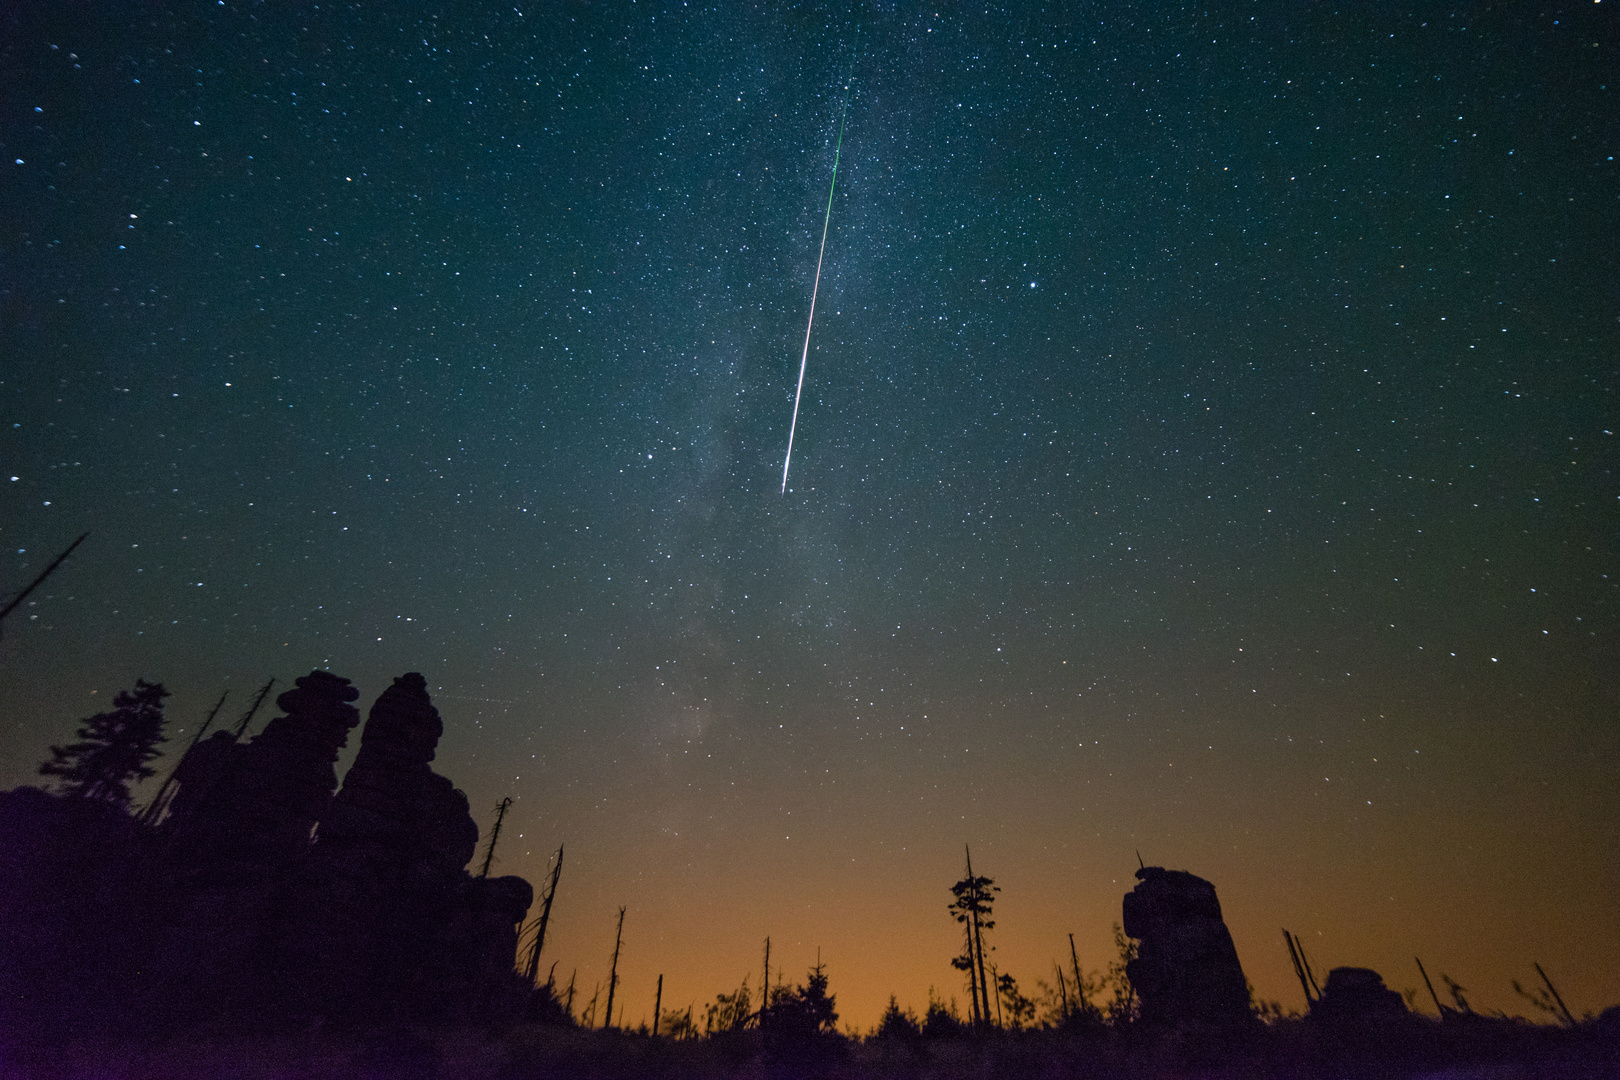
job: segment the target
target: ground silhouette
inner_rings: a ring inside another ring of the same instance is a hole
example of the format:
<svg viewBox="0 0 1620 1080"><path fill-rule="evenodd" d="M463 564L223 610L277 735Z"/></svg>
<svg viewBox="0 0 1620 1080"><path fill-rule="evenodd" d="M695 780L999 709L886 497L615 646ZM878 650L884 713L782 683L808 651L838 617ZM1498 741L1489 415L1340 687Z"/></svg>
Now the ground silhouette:
<svg viewBox="0 0 1620 1080"><path fill-rule="evenodd" d="M251 740L238 728L193 741L148 811L134 814L127 783L144 776L161 732L162 685L143 682L81 728L79 743L51 749L56 792L24 787L0 794L0 1076L135 1077L701 1077L1276 1077L1351 1076L1489 1078L1560 1076L1620 1078L1620 1009L1550 1025L1472 1012L1459 992L1438 1021L1416 1014L1368 968L1334 968L1303 1016L1252 1001L1212 883L1185 871L1144 866L1123 902L1118 957L1105 978L1080 971L1028 999L1010 974L984 969L995 884L968 865L948 910L963 928L964 952L950 965L966 977L970 1015L933 993L921 1018L895 1000L864 1039L840 1028L830 973L819 963L794 986L768 979L756 1007L746 982L709 1005L700 1027L690 1011L664 1014L656 1032L619 1030L574 1013L574 993L537 980L541 918L520 958L518 942L534 893L527 880L468 873L480 836L464 794L431 767L444 726L419 673L401 675L371 705L354 762L339 787L334 762L361 718L349 680L314 670L275 700L281 711Z"/></svg>

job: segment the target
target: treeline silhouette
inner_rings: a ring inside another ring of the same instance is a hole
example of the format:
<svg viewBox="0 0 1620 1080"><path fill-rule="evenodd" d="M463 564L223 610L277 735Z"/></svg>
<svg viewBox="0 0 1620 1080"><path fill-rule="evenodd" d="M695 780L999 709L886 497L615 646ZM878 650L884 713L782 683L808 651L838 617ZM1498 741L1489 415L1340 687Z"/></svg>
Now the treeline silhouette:
<svg viewBox="0 0 1620 1080"><path fill-rule="evenodd" d="M1320 982L1297 936L1282 932L1306 1004L1303 1013L1253 999L1212 883L1187 872L1141 865L1114 928L1115 955L1100 970L1083 968L1072 933L1048 971L1024 985L994 962L996 881L974 870L969 851L944 909L962 930L962 951L945 965L962 977L967 1006L933 988L920 1015L894 997L869 1033L841 1028L828 968L819 960L798 983L773 968L768 937L761 969L703 1006L665 1011L659 974L650 1021L628 1029L619 970L626 908L619 909L608 979L585 999L573 973L563 987L545 945L564 860L558 847L539 897L522 877L489 877L510 799L498 805L476 875L469 872L480 838L465 795L430 767L444 726L419 673L400 676L371 706L354 762L339 787L334 763L360 718L349 680L315 670L274 700L280 711L251 739L246 734L275 682L267 683L232 728L213 729L224 695L144 806L135 807L130 786L151 777L163 743L165 687L139 679L39 766L54 788L0 792L0 1076L264 1075L401 1076L1073 1076L1310 1075L1620 1076L1620 1007L1578 1019L1538 964L1539 985L1513 987L1545 1019L1541 1024L1473 1010L1461 985L1442 973L1449 1005L1416 962L1440 1019L1423 1016L1368 968L1335 967Z"/></svg>

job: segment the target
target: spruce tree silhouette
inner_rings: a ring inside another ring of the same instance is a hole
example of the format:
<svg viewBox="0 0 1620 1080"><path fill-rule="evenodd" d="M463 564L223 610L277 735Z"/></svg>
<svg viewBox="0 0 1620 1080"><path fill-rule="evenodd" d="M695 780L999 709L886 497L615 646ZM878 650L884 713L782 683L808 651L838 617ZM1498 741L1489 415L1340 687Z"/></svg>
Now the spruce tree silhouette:
<svg viewBox="0 0 1620 1080"><path fill-rule="evenodd" d="M809 972L805 983L797 989L795 995L806 1026L811 1032L829 1034L836 1031L837 1012L835 1006L835 995L828 993L829 979L818 955L817 963Z"/></svg>
<svg viewBox="0 0 1620 1080"><path fill-rule="evenodd" d="M87 718L77 733L79 741L65 746L50 746L52 759L39 765L39 774L60 778L59 791L66 796L102 801L126 809L130 801L129 781L149 778L155 771L145 763L158 756L157 744L163 741L163 699L170 695L161 684L137 679L133 692L119 691L112 710Z"/></svg>
<svg viewBox="0 0 1620 1080"><path fill-rule="evenodd" d="M910 1009L902 1010L898 1003L896 995L891 994L888 1005L873 1033L873 1039L884 1039L913 1040L921 1037L922 1033L920 1023Z"/></svg>
<svg viewBox="0 0 1620 1080"><path fill-rule="evenodd" d="M967 857L967 876L950 887L955 900L947 907L955 920L965 927L967 946L963 955L952 961L954 967L968 972L970 979L970 991L976 996L975 1021L980 1024L988 1024L990 1017L989 983L986 977L982 931L994 929L995 923L990 919L995 893L1000 891L991 878L972 873L970 852Z"/></svg>

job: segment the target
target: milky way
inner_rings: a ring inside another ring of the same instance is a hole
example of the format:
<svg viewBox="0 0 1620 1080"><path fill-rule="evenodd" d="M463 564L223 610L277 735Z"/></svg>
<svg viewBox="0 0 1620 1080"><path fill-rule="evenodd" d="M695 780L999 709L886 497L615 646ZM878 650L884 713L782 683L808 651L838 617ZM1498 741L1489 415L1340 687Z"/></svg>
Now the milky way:
<svg viewBox="0 0 1620 1080"><path fill-rule="evenodd" d="M1612 4L1408 13L1323 7L877 8L861 13L859 70L849 76L854 20L841 9L491 7L442 12L223 5L149 9L8 5L0 41L0 463L0 584L19 590L82 531L91 536L6 622L0 645L0 785L35 782L34 765L137 676L165 682L178 747L218 699L329 666L372 699L404 671L422 671L446 720L435 766L466 790L483 829L510 795L497 867L541 881L549 853L568 843L545 960L588 985L606 977L618 905L628 905L619 975L629 1014L706 1001L756 970L764 936L790 977L822 955L845 1020L871 1025L891 993L921 1009L931 988L965 1002L947 904L964 843L999 886L994 961L1029 990L1075 942L1087 969L1104 966L1137 857L1213 880L1256 994L1302 1007L1279 927L1300 933L1315 966L1373 966L1397 989L1421 985L1411 956L1469 986L1475 1005L1515 1010L1539 960L1577 1014L1620 999L1616 633L1616 259ZM787 419L798 344L806 432ZM809 265L821 209L827 266Z"/></svg>

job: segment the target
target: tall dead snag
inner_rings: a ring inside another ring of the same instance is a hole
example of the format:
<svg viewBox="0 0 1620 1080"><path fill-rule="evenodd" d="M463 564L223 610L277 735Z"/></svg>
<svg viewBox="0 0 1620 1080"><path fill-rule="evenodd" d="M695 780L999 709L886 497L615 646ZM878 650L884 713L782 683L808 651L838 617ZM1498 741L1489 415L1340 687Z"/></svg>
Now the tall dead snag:
<svg viewBox="0 0 1620 1080"><path fill-rule="evenodd" d="M513 801L510 797L505 797L497 806L497 818L492 828L481 869L478 878L487 878L491 867L498 838L504 819L505 814Z"/></svg>
<svg viewBox="0 0 1620 1080"><path fill-rule="evenodd" d="M1100 1010L1090 1002L1084 977L1079 963L1073 934L1069 932L1068 936L1071 949L1071 967L1074 989L1075 1011L1089 1022L1098 1022L1101 1018Z"/></svg>
<svg viewBox="0 0 1620 1080"><path fill-rule="evenodd" d="M1296 944L1297 939L1285 928L1283 932L1290 954L1292 965L1301 984L1308 1011L1314 1006L1316 999L1313 995L1311 982L1307 976L1307 970L1304 964L1302 946ZM1433 989L1431 984L1430 989L1432 995ZM1421 971L1421 961L1419 965Z"/></svg>
<svg viewBox="0 0 1620 1080"><path fill-rule="evenodd" d="M1074 990L1077 1010L1088 1017L1091 1011L1085 988L1083 977L1079 963L1073 933L1067 934L1071 950L1071 960Z"/></svg>
<svg viewBox="0 0 1620 1080"><path fill-rule="evenodd" d="M1322 995L1322 990L1315 979L1300 939L1296 933L1292 938L1292 944L1297 954L1298 960L1304 974L1304 980L1308 980L1310 989L1307 993L1307 1002L1319 1001Z"/></svg>
<svg viewBox="0 0 1620 1080"><path fill-rule="evenodd" d="M196 739L175 767L173 786L151 821L167 831L162 848L167 857L188 850L213 850L212 846L222 841L222 814L234 814L240 786L253 768L241 752L244 734L277 680L272 676L257 692L251 704L230 732L217 731L207 740ZM331 752L336 753L346 740L345 734ZM273 748L264 754L277 756Z"/></svg>
<svg viewBox="0 0 1620 1080"><path fill-rule="evenodd" d="M76 539L26 587L0 609L0 622L16 608L65 561L80 544L88 537L89 533L85 532Z"/></svg>
<svg viewBox="0 0 1620 1080"><path fill-rule="evenodd" d="M276 680L273 676L259 691L250 707L240 719L233 733L233 739L239 742L244 736L251 721L269 693Z"/></svg>
<svg viewBox="0 0 1620 1080"><path fill-rule="evenodd" d="M613 1006L617 982L616 970L622 941L622 930L626 909L625 905L619 908L615 946L610 968L610 978L606 1008L606 1015L602 1025L603 1029L611 1026L613 1015Z"/></svg>
<svg viewBox="0 0 1620 1080"><path fill-rule="evenodd" d="M655 1037L659 1030L661 1014L661 1000L662 994L663 974L660 973L657 980L657 986L655 994L655 1007L652 1028L652 1033Z"/></svg>
<svg viewBox="0 0 1620 1080"><path fill-rule="evenodd" d="M758 1014L761 1023L764 1023L767 1012L770 1006L770 960L771 938L767 936L764 943L764 978L761 984L762 988L760 1006Z"/></svg>
<svg viewBox="0 0 1620 1080"><path fill-rule="evenodd" d="M600 996L600 982L593 987L593 994L591 999L581 1011L580 1020L582 1027L589 1028L595 1026L597 1011L597 1006Z"/></svg>
<svg viewBox="0 0 1620 1080"><path fill-rule="evenodd" d="M1577 1022L1565 1004L1561 996L1539 963L1539 962L1533 964L1547 988L1556 1002L1566 1021L1571 1028L1577 1027Z"/></svg>
<svg viewBox="0 0 1620 1080"><path fill-rule="evenodd" d="M974 877L971 867L970 851L965 847L969 880L975 883L978 905L973 912L973 931L978 965L981 993L986 999L983 1004L983 1010L987 1020L989 1009L989 984L985 976L985 958L982 937L983 930L992 929L995 923L987 918L991 910L991 894L999 890L988 877ZM998 1015L999 1019L999 1000L998 996Z"/></svg>
<svg viewBox="0 0 1620 1080"><path fill-rule="evenodd" d="M1450 1010L1442 1004L1422 963L1420 958L1413 956L1436 1007L1440 1019L1445 1020ZM1303 983L1303 976L1301 972L1301 978Z"/></svg>
<svg viewBox="0 0 1620 1080"><path fill-rule="evenodd" d="M545 939L551 911L560 875L564 849L561 844L556 855L551 874L543 895L541 911L525 973L525 977L531 987L535 985L538 975L538 966Z"/></svg>

